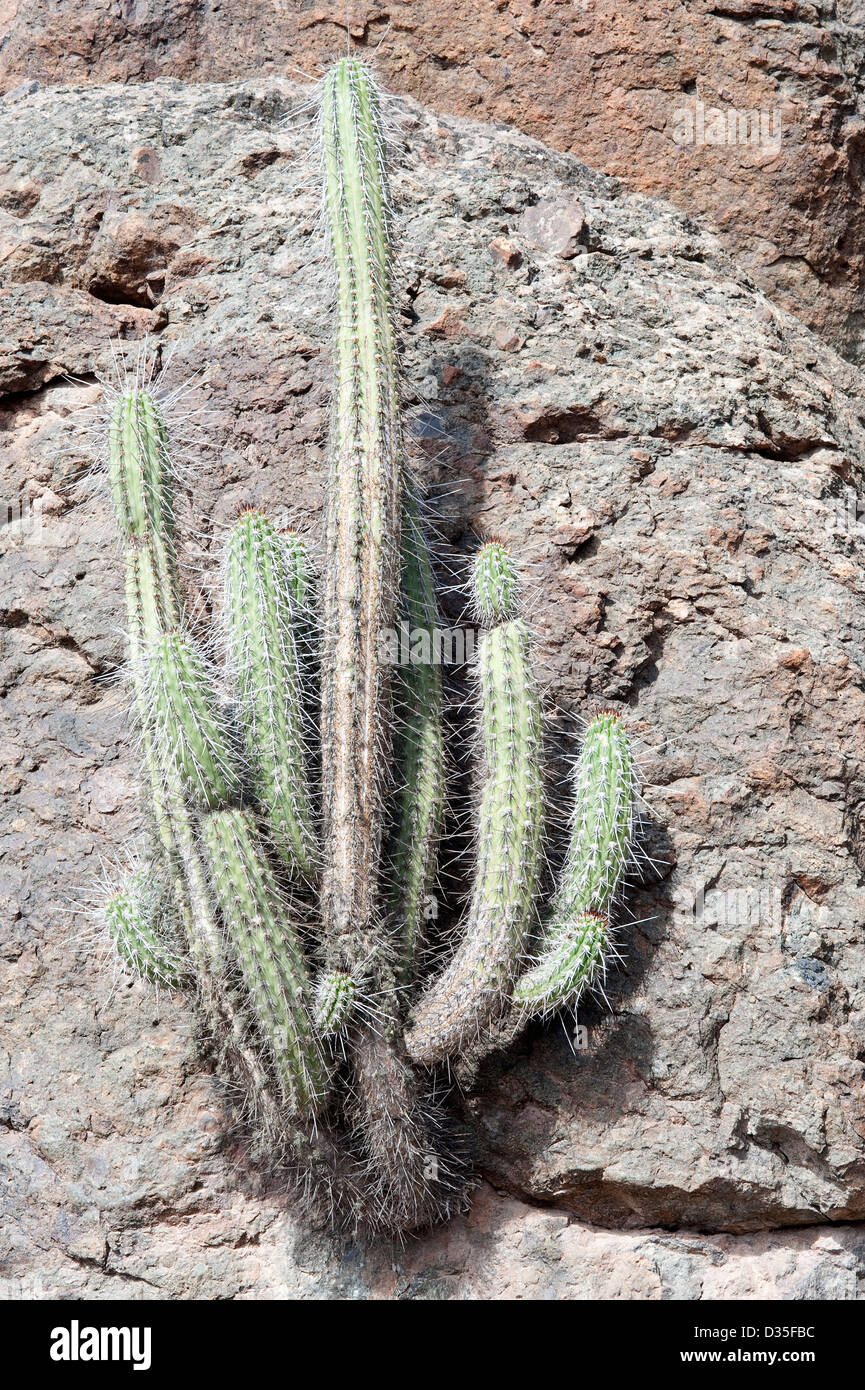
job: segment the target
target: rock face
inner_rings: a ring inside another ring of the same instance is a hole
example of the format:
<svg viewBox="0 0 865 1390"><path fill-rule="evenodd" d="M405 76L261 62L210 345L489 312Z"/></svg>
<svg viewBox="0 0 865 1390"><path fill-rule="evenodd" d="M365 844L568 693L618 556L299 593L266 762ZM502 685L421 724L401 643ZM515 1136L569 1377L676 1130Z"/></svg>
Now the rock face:
<svg viewBox="0 0 865 1390"><path fill-rule="evenodd" d="M454 114L507 121L644 192L670 199L685 210L707 215L762 289L856 361L865 354L865 222L861 177L865 130L861 75L865 45L865 6L861 0L650 0L635 6L611 0L454 0L397 0L344 4L343 0L231 0L173 0L157 5L85 0L0 0L0 91L36 82L139 81L161 76L224 81L270 73L293 76L300 70L312 74L344 49L347 12L352 41L363 52L373 52L388 87Z"/></svg>
<svg viewBox="0 0 865 1390"><path fill-rule="evenodd" d="M0 353L0 487L12 519L0 532L3 750L2 895L2 1273L11 1296L265 1297L856 1297L865 1248L865 1004L863 773L865 582L863 572L861 375L775 306L694 223L522 135L434 115L408 101L396 113L394 193L401 211L400 308L419 471L439 505L446 560L458 574L479 534L508 541L529 579L539 664L553 736L598 702L621 709L643 739L654 873L634 892L606 1005L591 1005L574 1049L559 1025L530 1033L512 1055L491 1061L455 1104L475 1125L482 1188L472 1213L403 1252L338 1252L298 1230L278 1191L255 1184L227 1130L218 1085L198 1057L187 1000L153 994L111 971L93 941L83 905L101 864L141 829L123 689L110 679L122 660L122 575L106 500L73 489L87 462L86 413L115 350L133 358L147 335L192 388L184 409L191 476L180 520L192 608L212 607L218 535L244 503L270 508L320 536L329 366L327 295L305 90L270 80L187 88L177 82L33 91L7 108L0 145L4 330Z"/></svg>

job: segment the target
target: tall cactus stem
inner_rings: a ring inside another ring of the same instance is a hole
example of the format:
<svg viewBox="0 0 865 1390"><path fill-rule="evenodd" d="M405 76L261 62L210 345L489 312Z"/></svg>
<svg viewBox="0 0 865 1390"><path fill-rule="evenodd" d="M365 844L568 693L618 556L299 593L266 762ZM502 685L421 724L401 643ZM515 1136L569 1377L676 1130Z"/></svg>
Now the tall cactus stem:
<svg viewBox="0 0 865 1390"><path fill-rule="evenodd" d="M266 816L274 845L291 870L303 877L312 878L316 862L308 761L303 736L303 681L295 631L301 616L294 596L299 567L290 565L287 549L272 523L260 511L245 511L229 532L224 559L224 603L229 665L237 693L238 713L252 775L253 788Z"/></svg>
<svg viewBox="0 0 865 1390"><path fill-rule="evenodd" d="M542 738L540 698L532 671L529 634L523 619L515 617L516 577L511 558L503 547L491 542L480 550L474 566L473 594L477 607L494 626L481 637L479 656L484 764L484 781L478 817L476 878L463 937L451 962L420 1000L405 1040L412 1060L429 1064L472 1049L500 1016L507 1004L532 925L533 904L540 872L543 805L542 782Z"/></svg>
<svg viewBox="0 0 865 1390"><path fill-rule="evenodd" d="M203 808L215 809L231 803L240 793L241 781L236 765L236 752L224 716L217 703L204 660L192 638L181 629L165 631L145 653L148 716L161 765L176 767L190 797Z"/></svg>
<svg viewBox="0 0 865 1390"><path fill-rule="evenodd" d="M157 402L148 390L135 389L123 392L116 400L110 417L108 433L108 473L117 524L125 540L133 544L146 542L151 555L165 626L174 626L180 621L180 602L173 528L172 473L165 422Z"/></svg>
<svg viewBox="0 0 865 1390"><path fill-rule="evenodd" d="M382 633L394 626L399 576L400 485L403 445L399 411L396 351L392 319L391 234L378 93L368 68L352 57L337 62L325 78L321 114L326 212L337 275L338 314L328 510L322 689L323 832L322 903L330 966L350 971L367 955L376 930L374 897L379 874L385 798L389 787L391 675L380 654Z"/></svg>

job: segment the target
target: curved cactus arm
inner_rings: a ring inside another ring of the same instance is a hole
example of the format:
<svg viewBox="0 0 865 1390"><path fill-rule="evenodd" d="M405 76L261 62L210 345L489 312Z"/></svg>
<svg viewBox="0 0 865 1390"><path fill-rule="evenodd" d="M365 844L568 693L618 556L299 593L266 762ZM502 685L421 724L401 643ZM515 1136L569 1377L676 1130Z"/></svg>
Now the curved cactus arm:
<svg viewBox="0 0 865 1390"><path fill-rule="evenodd" d="M399 412L390 261L391 242L387 184L377 92L369 70L355 58L338 61L325 77L321 113L326 213L337 276L338 311L328 507L321 715L323 783L322 905L330 965L351 971L367 955L376 932L374 897L379 876L385 800L389 785L391 673L381 658L381 635L394 626L399 578L400 487L403 445Z"/></svg>
<svg viewBox="0 0 865 1390"><path fill-rule="evenodd" d="M165 910L164 888L151 866L130 872L123 882L104 904L103 915L108 934L124 966L138 977L173 988L179 985L185 974L184 960L171 926L171 919Z"/></svg>
<svg viewBox="0 0 865 1390"><path fill-rule="evenodd" d="M412 633L420 629L429 634L430 660L396 668L395 713L397 724L394 752L399 787L396 825L390 849L391 911L401 938L401 974L410 981L416 971L425 928L429 894L434 882L437 846L445 803L445 771L442 670L433 646L438 620L433 570L417 504L406 489L403 508L402 541L403 566L402 581L404 614Z"/></svg>
<svg viewBox="0 0 865 1390"><path fill-rule="evenodd" d="M262 1028L286 1102L300 1115L315 1115L327 1092L327 1067L315 1037L309 1005L310 989L300 944L288 920L273 877L265 862L250 817L237 809L214 812L204 820L202 836L210 879L256 1015Z"/></svg>
<svg viewBox="0 0 865 1390"><path fill-rule="evenodd" d="M475 602L485 618L498 624L482 636L479 655L485 775L477 827L478 855L474 887L462 938L453 959L421 999L406 1037L410 1057L428 1065L474 1048L483 1032L496 1022L508 1002L532 924L533 905L540 872L543 810L541 706L531 664L530 641L525 623L514 615L517 576L505 547L492 543L482 548L476 559L473 584Z"/></svg>
<svg viewBox="0 0 865 1390"><path fill-rule="evenodd" d="M248 509L229 531L224 558L224 601L229 667L238 695L238 712L252 775L253 788L265 812L273 841L282 858L295 873L308 878L314 874L316 859L308 761L303 735L303 684L295 631L300 616L294 593L303 575L297 563L290 568L288 550L272 523L260 512Z"/></svg>
<svg viewBox="0 0 865 1390"><path fill-rule="evenodd" d="M609 913L633 855L638 784L636 765L627 731L615 712L602 712L589 722L575 771L575 801L567 854L533 967L519 981L514 991L515 1002L533 1013L546 1014L566 1004L575 1004L584 990L603 976L609 943Z"/></svg>
<svg viewBox="0 0 865 1390"><path fill-rule="evenodd" d="M609 938L608 920L596 913L588 912L549 926L545 934L543 945L537 963L519 979L513 993L514 1002L535 1015L547 1015L566 1005L575 1005L582 993L603 979Z"/></svg>

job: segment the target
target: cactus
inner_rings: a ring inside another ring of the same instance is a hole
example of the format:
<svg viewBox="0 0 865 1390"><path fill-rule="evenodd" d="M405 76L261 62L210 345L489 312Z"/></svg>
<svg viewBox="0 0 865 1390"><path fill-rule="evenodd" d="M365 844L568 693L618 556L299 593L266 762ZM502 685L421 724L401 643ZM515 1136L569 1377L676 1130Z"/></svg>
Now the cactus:
<svg viewBox="0 0 865 1390"><path fill-rule="evenodd" d="M591 987L604 973L608 943L609 926L606 918L594 912L584 912L573 918L555 922L547 929L537 963L519 979L514 990L514 1002L538 1016L548 1014L577 1001L584 990Z"/></svg>
<svg viewBox="0 0 865 1390"><path fill-rule="evenodd" d="M401 935L400 965L403 978L411 979L423 941L427 900L434 878L437 844L445 801L442 671L434 659L399 667L395 715L396 733L394 755L400 781L397 819L391 852L391 910ZM402 531L403 569L402 574L403 610L411 632L421 629L434 636L438 620L433 571L417 503L406 487Z"/></svg>
<svg viewBox="0 0 865 1390"><path fill-rule="evenodd" d="M351 975L341 971L330 971L322 974L316 983L314 1009L314 1022L320 1036L330 1038L344 1034L353 1017L357 1000L357 984Z"/></svg>
<svg viewBox="0 0 865 1390"><path fill-rule="evenodd" d="M306 567L297 545L288 545L264 514L248 509L229 532L224 559L224 593L229 667L237 687L239 717L252 770L254 790L265 813L276 848L290 868L302 877L312 878L315 866L315 838L310 797L310 775L303 736L303 700L301 667L297 647L297 628L302 618L297 599L305 600Z"/></svg>
<svg viewBox="0 0 865 1390"><path fill-rule="evenodd" d="M498 1019L506 1005L530 931L541 863L541 836L543 811L541 705L531 666L528 628L516 612L516 571L505 547L491 542L480 549L474 565L473 596L479 612L493 626L482 636L479 653L485 776L478 820L478 864L464 935L452 961L419 1001L406 1041L410 1056L417 1062L434 1063L474 1047L485 1030Z"/></svg>
<svg viewBox="0 0 865 1390"><path fill-rule="evenodd" d="M212 885L249 994L262 1027L286 1103L299 1114L313 1115L327 1092L327 1070L314 1035L307 1000L310 992L303 955L294 933L288 928L286 912L272 875L257 846L255 830L247 815L237 809L213 813L204 820L203 839Z"/></svg>
<svg viewBox="0 0 865 1390"><path fill-rule="evenodd" d="M173 988L179 985L184 975L183 957L173 936L172 924L165 911L164 888L150 865L132 870L104 904L103 913L108 934L123 965L138 977Z"/></svg>
<svg viewBox="0 0 865 1390"><path fill-rule="evenodd" d="M118 394L107 431L111 493L126 552L126 595L131 669L142 760L168 901L184 935L218 1069L241 1091L262 1152L339 1229L404 1233L445 1217L465 1203L466 1173L422 1069L444 1062L465 1066L601 981L609 954L611 913L633 849L637 776L628 738L617 716L606 712L590 722L576 769L569 849L548 913L539 912L544 809L542 715L516 567L506 545L488 541L474 559L470 598L483 627L478 668L480 731L475 878L456 948L436 977L424 980L425 918L445 809L444 690L437 658L394 670L383 655L399 614L414 629L437 632L435 580L419 507L405 464L393 308L391 228L379 99L369 69L352 57L339 61L324 78L321 119L325 194L338 303L322 616L318 615L308 551L302 539L249 508L228 531L223 570L227 698L197 636L184 619L173 523L173 480L166 427L154 392L137 382ZM105 918L123 956L143 974L173 979L152 917L151 883L138 877L110 899ZM310 746L320 669L319 749ZM300 907L320 932L298 927Z"/></svg>
<svg viewBox="0 0 865 1390"><path fill-rule="evenodd" d="M351 57L336 63L325 77L321 118L327 222L337 277L338 323L336 336L325 585L322 702L322 909L328 937L328 964L349 971L367 957L377 935L375 890L379 874L390 747L391 705L390 672L379 656L382 634L394 626L398 590L402 443L392 311L391 232L387 178L376 87L365 65Z"/></svg>
<svg viewBox="0 0 865 1390"><path fill-rule="evenodd" d="M603 971L609 932L609 913L633 854L637 784L636 766L627 733L616 712L608 711L595 716L588 724L575 776L575 799L567 856L539 948L537 964L520 979L514 991L514 1002L542 1014L578 1000L583 990L591 986Z"/></svg>
<svg viewBox="0 0 865 1390"><path fill-rule="evenodd" d="M164 631L147 652L146 695L149 706L148 717L161 767L176 768L191 800L203 808L214 809L230 804L240 794L241 780L236 764L236 754L226 722L217 704L202 654L189 634L179 629Z"/></svg>

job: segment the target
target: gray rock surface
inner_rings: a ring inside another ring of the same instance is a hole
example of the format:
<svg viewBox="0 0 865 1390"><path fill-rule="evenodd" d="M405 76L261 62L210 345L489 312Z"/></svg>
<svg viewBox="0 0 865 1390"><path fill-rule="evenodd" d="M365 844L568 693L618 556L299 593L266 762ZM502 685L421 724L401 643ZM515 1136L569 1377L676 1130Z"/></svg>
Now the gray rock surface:
<svg viewBox="0 0 865 1390"><path fill-rule="evenodd" d="M14 518L0 530L2 1026L0 1057L2 1287L14 1297L691 1297L857 1297L865 1219L863 706L865 583L863 572L861 374L764 298L699 226L517 133L436 116L408 102L394 107L407 397L416 420L418 470L438 498L448 559L457 566L478 534L509 541L529 577L539 661L553 733L599 702L623 710L643 739L655 874L635 890L607 1000L586 1010L587 1046L573 1051L559 1026L535 1031L453 1100L475 1124L483 1186L471 1215L399 1252L337 1250L297 1229L278 1191L254 1180L228 1130L218 1085L199 1057L184 996L160 997L112 972L93 940L84 903L101 863L141 829L123 690L111 679L122 659L122 574L105 498L83 500L73 485L89 462L84 426L112 357L106 340L171 344L173 379L197 378L187 404L191 477L182 516L190 603L203 612L213 604L215 541L242 503L271 507L319 535L328 385L328 295L303 90L271 78L261 84L64 88L25 93L4 108L0 130L0 443L0 492ZM567 252L546 233L570 206Z"/></svg>

